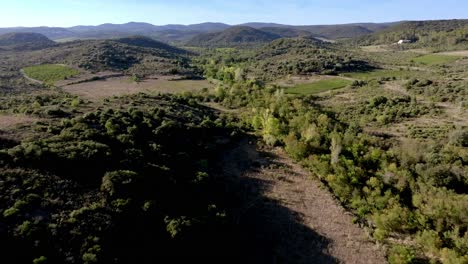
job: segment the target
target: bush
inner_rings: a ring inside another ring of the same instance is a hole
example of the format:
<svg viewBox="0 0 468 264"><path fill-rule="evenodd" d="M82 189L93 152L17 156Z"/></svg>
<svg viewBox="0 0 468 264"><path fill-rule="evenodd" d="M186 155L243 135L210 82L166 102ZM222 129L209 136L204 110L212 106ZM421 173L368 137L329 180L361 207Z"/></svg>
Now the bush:
<svg viewBox="0 0 468 264"><path fill-rule="evenodd" d="M116 196L120 197L130 195L132 194L132 190L135 190L135 185L138 178L138 174L134 172L130 171L117 171L113 172L109 172L102 178L101 191L107 193L110 197Z"/></svg>
<svg viewBox="0 0 468 264"><path fill-rule="evenodd" d="M415 252L410 248L400 245L397 245L393 246L389 253L388 260L390 264L412 264L415 259Z"/></svg>

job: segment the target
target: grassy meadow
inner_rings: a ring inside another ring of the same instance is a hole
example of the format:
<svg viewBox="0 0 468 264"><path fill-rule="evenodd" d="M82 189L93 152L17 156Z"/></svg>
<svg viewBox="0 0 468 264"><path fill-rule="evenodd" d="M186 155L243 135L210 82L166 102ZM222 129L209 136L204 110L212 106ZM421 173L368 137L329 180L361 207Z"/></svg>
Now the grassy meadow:
<svg viewBox="0 0 468 264"><path fill-rule="evenodd" d="M452 63L460 59L460 57L458 56L447 55L433 54L427 54L429 55L424 55L413 59L412 61L413 61L420 64L429 65L440 65Z"/></svg>
<svg viewBox="0 0 468 264"><path fill-rule="evenodd" d="M23 69L24 73L29 77L49 84L53 84L58 81L63 80L78 75L81 71L63 65L47 64L39 65L27 67Z"/></svg>

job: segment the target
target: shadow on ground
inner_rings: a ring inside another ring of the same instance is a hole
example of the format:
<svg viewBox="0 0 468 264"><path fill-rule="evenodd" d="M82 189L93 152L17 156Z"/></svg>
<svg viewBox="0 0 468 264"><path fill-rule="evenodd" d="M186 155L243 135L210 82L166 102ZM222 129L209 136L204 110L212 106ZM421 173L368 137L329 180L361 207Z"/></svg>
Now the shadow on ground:
<svg viewBox="0 0 468 264"><path fill-rule="evenodd" d="M273 154L258 151L255 144L256 139L245 137L234 144L219 161L222 178L228 177L229 182L227 191L233 195L238 204L232 205L235 210L232 214L239 233L237 235L241 244L239 248L239 263L339 263L336 259L326 253L330 241L301 223L301 216L282 205L277 201L264 196L265 190L271 186L268 177L261 178L262 168L273 166L283 168L287 165L275 163Z"/></svg>

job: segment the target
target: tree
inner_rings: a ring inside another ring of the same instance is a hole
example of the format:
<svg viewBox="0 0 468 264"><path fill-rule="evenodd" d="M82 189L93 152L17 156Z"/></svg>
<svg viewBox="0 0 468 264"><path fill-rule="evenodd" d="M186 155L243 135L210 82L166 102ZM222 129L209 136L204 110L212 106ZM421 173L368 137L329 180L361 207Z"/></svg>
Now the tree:
<svg viewBox="0 0 468 264"><path fill-rule="evenodd" d="M342 148L342 140L340 135L335 131L331 136L331 144L330 148L331 154L331 164L337 164L339 161L339 155L341 154Z"/></svg>

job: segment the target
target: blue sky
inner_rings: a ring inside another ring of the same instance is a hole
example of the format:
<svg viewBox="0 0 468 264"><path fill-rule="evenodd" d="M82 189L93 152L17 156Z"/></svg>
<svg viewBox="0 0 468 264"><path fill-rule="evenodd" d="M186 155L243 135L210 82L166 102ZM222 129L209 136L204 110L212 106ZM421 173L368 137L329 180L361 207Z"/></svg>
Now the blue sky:
<svg viewBox="0 0 468 264"><path fill-rule="evenodd" d="M105 23L124 23L132 21L153 23L157 25L168 24L190 24L204 22L222 22L230 24L237 24L247 22L272 22L299 25L352 23L353 22L386 22L404 20L417 20L463 18L468 18L468 1L462 0L319 0L292 0L286 1L264 0L160 0L0 0L1 11L0 22L0 27L25 26L56 26L95 25Z"/></svg>

